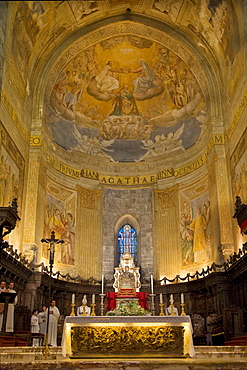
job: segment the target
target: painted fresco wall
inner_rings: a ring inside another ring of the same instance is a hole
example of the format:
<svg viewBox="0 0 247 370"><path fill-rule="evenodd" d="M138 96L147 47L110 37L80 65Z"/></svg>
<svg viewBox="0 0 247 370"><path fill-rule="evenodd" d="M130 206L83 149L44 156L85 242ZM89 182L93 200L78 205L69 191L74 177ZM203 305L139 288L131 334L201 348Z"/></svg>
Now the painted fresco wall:
<svg viewBox="0 0 247 370"><path fill-rule="evenodd" d="M4 50L6 26L7 14L7 3L3 1L1 1L0 4L0 15L1 13L0 20L0 97L1 95L2 79L4 64Z"/></svg>
<svg viewBox="0 0 247 370"><path fill-rule="evenodd" d="M75 266L76 226L76 194L75 192L50 181L48 184L48 188L46 196L45 207L45 213L43 237L44 239L51 238L51 232L54 231L56 239L64 240L64 243L56 245L55 263L60 270L63 265L68 265ZM42 249L42 257L48 260L49 256L48 253L49 244L43 242Z"/></svg>
<svg viewBox="0 0 247 370"><path fill-rule="evenodd" d="M205 186L201 185L202 186L195 186L192 188L187 190L181 191L180 196L180 234L181 242L182 262L182 266L185 267L196 265L203 265L208 264L213 261L212 229L211 208L208 191L198 197L198 191L202 193L203 188L205 192Z"/></svg>
<svg viewBox="0 0 247 370"><path fill-rule="evenodd" d="M0 122L0 132L1 136L0 151L0 206L8 207L14 198L17 198L18 208L18 214L21 219L23 216L23 195L24 177L25 163L23 158L20 153L15 144L11 139L9 135ZM17 221L16 228L5 240L14 245L21 251L21 243L22 231L20 225L20 221Z"/></svg>

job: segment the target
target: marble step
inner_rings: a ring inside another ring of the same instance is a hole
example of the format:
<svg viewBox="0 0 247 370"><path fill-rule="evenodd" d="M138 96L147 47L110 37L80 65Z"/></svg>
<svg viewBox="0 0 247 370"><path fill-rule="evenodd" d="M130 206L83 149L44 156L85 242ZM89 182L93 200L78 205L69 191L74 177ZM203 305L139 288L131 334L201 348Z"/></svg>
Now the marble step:
<svg viewBox="0 0 247 370"><path fill-rule="evenodd" d="M226 358L224 357L233 358L247 358L247 345L245 346L238 345L236 346L228 346L224 345L226 346L195 346L195 354L196 352L195 358L201 359L202 358Z"/></svg>

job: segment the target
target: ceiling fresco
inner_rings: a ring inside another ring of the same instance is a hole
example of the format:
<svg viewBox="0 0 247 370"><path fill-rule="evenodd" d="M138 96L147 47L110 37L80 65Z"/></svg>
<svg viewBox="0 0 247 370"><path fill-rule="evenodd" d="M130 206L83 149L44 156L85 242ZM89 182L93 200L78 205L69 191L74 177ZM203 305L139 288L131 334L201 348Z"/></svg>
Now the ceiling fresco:
<svg viewBox="0 0 247 370"><path fill-rule="evenodd" d="M76 151L105 158L113 162L142 162L151 158L173 153L182 153L197 143L202 133L205 129L207 120L206 109L201 90L188 65L171 50L156 42L134 35L124 35L109 38L92 46L77 54L63 69L53 87L45 113L45 120L54 141L63 148L70 151Z"/></svg>

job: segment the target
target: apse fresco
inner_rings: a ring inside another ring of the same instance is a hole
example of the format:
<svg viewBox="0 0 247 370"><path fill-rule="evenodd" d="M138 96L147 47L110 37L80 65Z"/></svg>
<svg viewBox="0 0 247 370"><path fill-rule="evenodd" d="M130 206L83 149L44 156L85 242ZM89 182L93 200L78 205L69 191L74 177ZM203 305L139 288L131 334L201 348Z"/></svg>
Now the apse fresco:
<svg viewBox="0 0 247 370"><path fill-rule="evenodd" d="M55 233L55 238L59 239L64 241L60 244L56 244L55 262L61 264L70 265L74 265L75 257L75 235L76 237L75 228L75 202L73 198L65 202L47 193L45 210L44 231L44 239L51 239L51 232L54 231ZM43 243L42 254L43 257L48 259L48 253L49 243ZM57 189L57 190L59 194L59 189Z"/></svg>
<svg viewBox="0 0 247 370"><path fill-rule="evenodd" d="M183 152L197 143L207 124L207 112L198 83L187 65L170 50L159 44L146 39L135 36L128 35L110 38L94 45L77 54L66 66L61 72L53 87L45 113L45 119L54 141L68 151L77 151L91 155L103 157L112 162L141 162L151 158L173 153L178 154Z"/></svg>
<svg viewBox="0 0 247 370"><path fill-rule="evenodd" d="M39 1L21 1L17 12L13 28L13 39L12 50L17 66L21 73L24 79L26 79L27 68L30 56L37 39L42 29L47 21L43 16L45 12L45 10L42 4L45 2Z"/></svg>
<svg viewBox="0 0 247 370"><path fill-rule="evenodd" d="M182 196L180 201L181 205L180 222L180 236L181 240L182 262L182 266L190 266L207 263L213 259L212 250L212 235L211 212L211 208L208 194L206 194L190 201Z"/></svg>

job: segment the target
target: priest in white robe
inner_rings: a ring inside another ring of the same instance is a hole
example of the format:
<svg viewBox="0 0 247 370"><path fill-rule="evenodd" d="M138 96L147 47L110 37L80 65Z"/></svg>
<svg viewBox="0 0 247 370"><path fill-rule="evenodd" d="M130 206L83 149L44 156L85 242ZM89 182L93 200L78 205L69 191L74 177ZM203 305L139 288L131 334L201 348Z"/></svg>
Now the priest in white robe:
<svg viewBox="0 0 247 370"><path fill-rule="evenodd" d="M165 312L167 317L168 316L178 316L178 310L174 305L173 308L170 304L166 309Z"/></svg>
<svg viewBox="0 0 247 370"><path fill-rule="evenodd" d="M7 318L6 323L6 332L14 332L14 308L18 301L18 299L17 294L16 296L13 303L9 303L8 306ZM14 282L10 282L9 285L8 289L10 293L16 293L16 291L14 289Z"/></svg>
<svg viewBox="0 0 247 370"><path fill-rule="evenodd" d="M47 326L46 328L47 324L47 314L46 309L48 308L44 305L42 306L42 310L43 311L39 312L38 317L39 321L40 333L45 335L46 334Z"/></svg>
<svg viewBox="0 0 247 370"><path fill-rule="evenodd" d="M58 323L58 319L60 315L59 309L56 307L56 303L55 300L51 300L49 310L49 317L48 336L48 344L50 344L52 346L57 346L57 337Z"/></svg>
<svg viewBox="0 0 247 370"><path fill-rule="evenodd" d="M87 302L86 295L84 295L81 306L78 307L77 312L77 316L90 316L91 312L91 308L87 306Z"/></svg>
<svg viewBox="0 0 247 370"><path fill-rule="evenodd" d="M34 309L32 314L31 321L30 329L31 333L35 333L35 334L40 332L39 324L39 320L37 316L38 316L38 310ZM37 347L35 346L39 346L39 339L37 338L33 338L32 346Z"/></svg>
<svg viewBox="0 0 247 370"><path fill-rule="evenodd" d="M0 303L0 332L2 329L3 317L4 307L4 303ZM0 292L8 292L8 290L6 288L6 283L5 281L1 281L0 284Z"/></svg>

